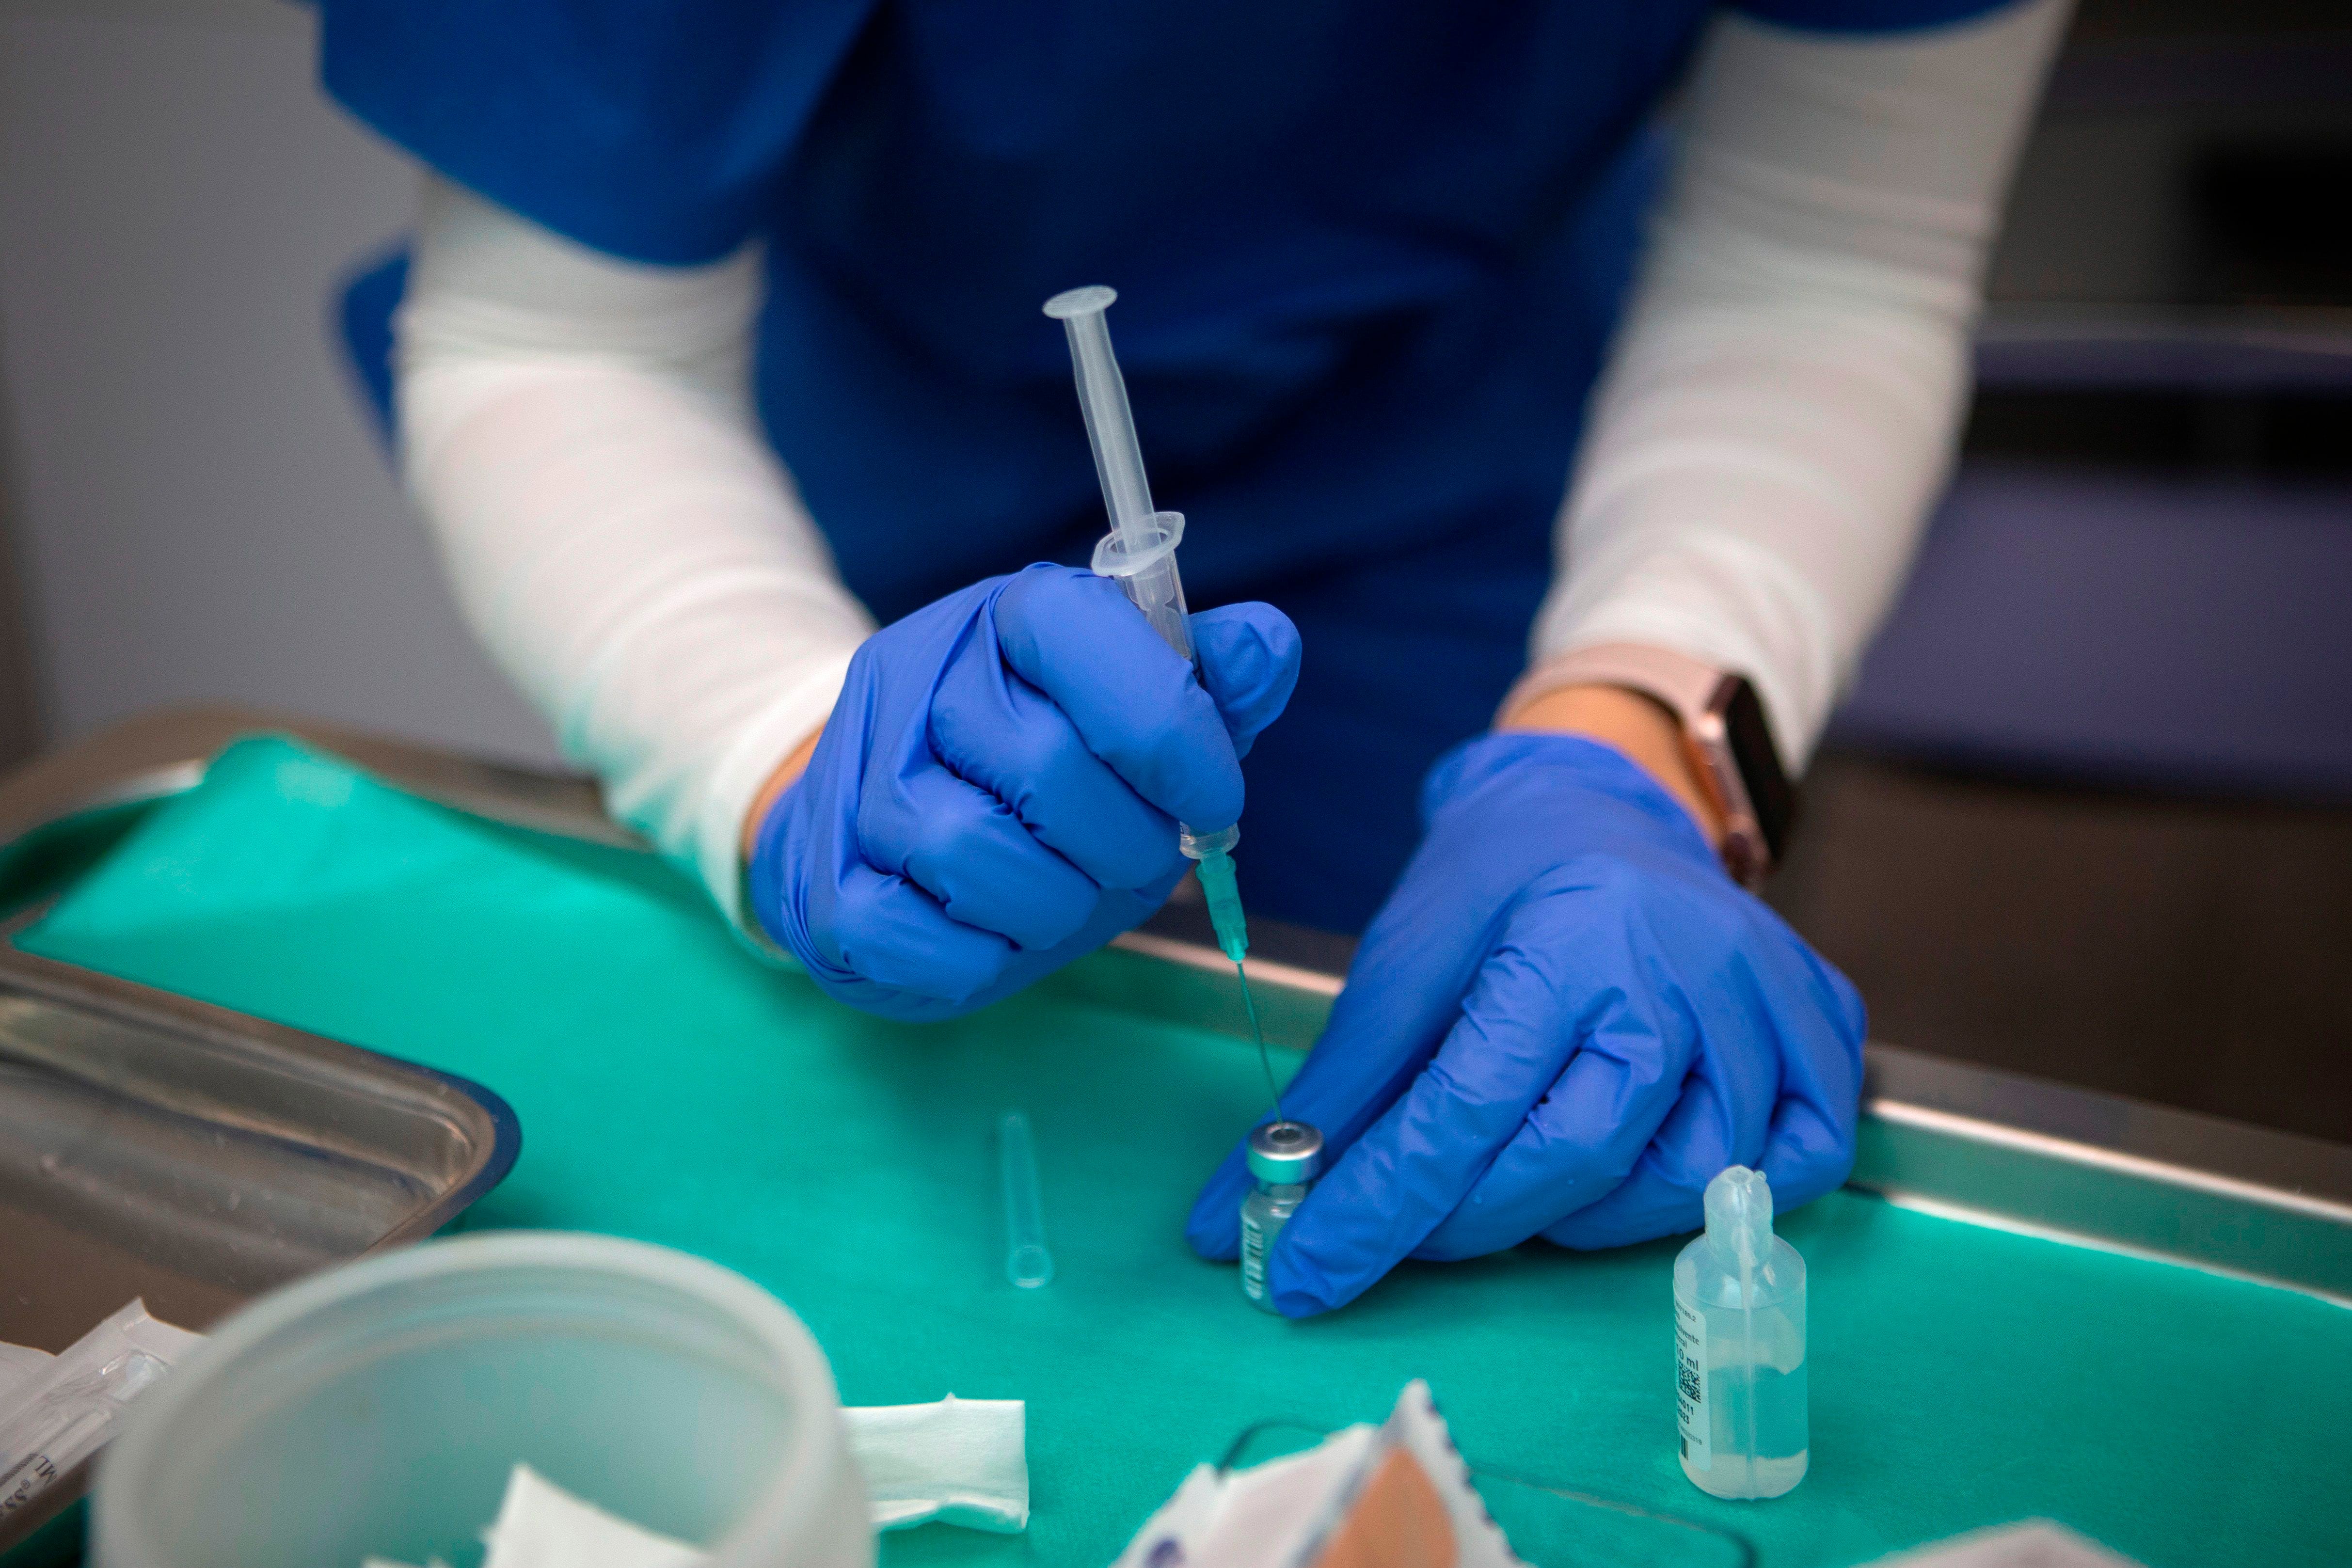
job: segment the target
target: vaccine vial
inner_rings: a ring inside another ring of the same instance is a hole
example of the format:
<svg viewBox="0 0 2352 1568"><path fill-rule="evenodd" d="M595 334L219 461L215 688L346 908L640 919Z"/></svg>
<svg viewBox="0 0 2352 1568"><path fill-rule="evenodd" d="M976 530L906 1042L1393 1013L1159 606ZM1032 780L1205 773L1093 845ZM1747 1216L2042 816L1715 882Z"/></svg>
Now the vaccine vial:
<svg viewBox="0 0 2352 1568"><path fill-rule="evenodd" d="M1795 1249L1774 1235L1772 1197L1762 1173L1734 1166L1716 1176L1704 1193L1706 1234L1686 1246L1675 1262L1674 1279L1677 1407L1682 1469L1694 1485L1717 1498L1744 1500L1777 1497L1793 1489L1806 1474L1809 1459L1805 1266Z"/></svg>
<svg viewBox="0 0 2352 1568"><path fill-rule="evenodd" d="M1255 1184L1240 1207L1241 1282L1244 1295L1263 1311L1276 1312L1267 1284L1267 1261L1280 1230L1303 1202L1323 1166L1323 1139L1318 1128L1296 1121L1279 1120L1256 1128L1248 1137L1246 1159Z"/></svg>

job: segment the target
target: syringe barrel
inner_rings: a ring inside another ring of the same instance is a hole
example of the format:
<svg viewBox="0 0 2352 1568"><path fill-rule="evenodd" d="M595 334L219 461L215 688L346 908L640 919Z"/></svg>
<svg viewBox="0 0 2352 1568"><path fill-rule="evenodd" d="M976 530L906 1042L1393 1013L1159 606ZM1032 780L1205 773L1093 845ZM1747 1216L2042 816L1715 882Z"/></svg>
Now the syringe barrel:
<svg viewBox="0 0 2352 1568"><path fill-rule="evenodd" d="M1096 547L1091 565L1097 574L1113 579L1165 641L1189 663L1195 657L1182 587L1174 555L1182 537L1184 522L1181 513L1163 512L1151 515L1133 536L1124 530L1106 536Z"/></svg>
<svg viewBox="0 0 2352 1568"><path fill-rule="evenodd" d="M1238 823L1206 834L1197 833L1187 824L1180 822L1179 849L1187 859L1205 862L1221 854L1228 854L1240 840Z"/></svg>
<svg viewBox="0 0 2352 1568"><path fill-rule="evenodd" d="M1114 580L1171 647L1190 664L1196 661L1181 581L1174 556L1185 524L1181 513L1154 512L1124 384L1110 342L1104 313L1118 296L1108 287L1091 286L1057 294L1043 307L1047 315L1063 322L1072 354L1076 382L1112 531L1095 547L1091 569ZM1180 822L1180 849L1197 862L1229 852L1238 837L1237 826L1203 835Z"/></svg>
<svg viewBox="0 0 2352 1568"><path fill-rule="evenodd" d="M1000 1166L1007 1229L1006 1270L1010 1282L1022 1289L1036 1289L1050 1282L1055 1270L1043 1224L1039 1180L1031 1125L1024 1113L1011 1110L1000 1117Z"/></svg>
<svg viewBox="0 0 2352 1568"><path fill-rule="evenodd" d="M1150 622L1179 654L1191 663L1195 659L1183 591L1174 555L1182 538L1184 520L1181 513L1161 512L1149 519L1144 549L1130 553L1126 538L1114 532L1097 543L1091 569L1116 580ZM1180 823L1180 851L1189 858L1200 862L1230 851L1239 837L1237 825L1206 834L1197 834L1189 824Z"/></svg>

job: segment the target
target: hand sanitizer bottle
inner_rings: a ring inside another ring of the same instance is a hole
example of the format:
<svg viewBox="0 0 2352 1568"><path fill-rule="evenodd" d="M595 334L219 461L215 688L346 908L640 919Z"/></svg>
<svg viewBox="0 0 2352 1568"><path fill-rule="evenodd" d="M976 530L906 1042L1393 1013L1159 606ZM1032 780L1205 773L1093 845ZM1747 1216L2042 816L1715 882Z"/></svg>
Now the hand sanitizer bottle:
<svg viewBox="0 0 2352 1568"><path fill-rule="evenodd" d="M1674 1277L1680 1456L1683 1470L1693 1483L1715 1497L1738 1500L1778 1497L1793 1489L1806 1473L1809 1459L1805 1266L1795 1249L1774 1235L1772 1197L1763 1174L1736 1165L1717 1175L1705 1192L1706 1234L1687 1246L1676 1260Z"/></svg>

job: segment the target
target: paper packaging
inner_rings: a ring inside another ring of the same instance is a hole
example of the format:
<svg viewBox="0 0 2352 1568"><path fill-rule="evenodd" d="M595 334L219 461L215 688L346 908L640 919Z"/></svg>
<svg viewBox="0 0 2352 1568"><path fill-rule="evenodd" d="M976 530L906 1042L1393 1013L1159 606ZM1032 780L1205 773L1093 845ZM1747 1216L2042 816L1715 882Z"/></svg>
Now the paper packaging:
<svg viewBox="0 0 2352 1568"><path fill-rule="evenodd" d="M149 1314L142 1299L134 1299L54 1358L29 1347L0 1344L0 1517L21 1508L104 1444L129 1401L203 1342L205 1336L164 1323Z"/></svg>
<svg viewBox="0 0 2352 1568"><path fill-rule="evenodd" d="M482 1568L690 1568L705 1559L698 1547L650 1531L603 1511L555 1487L524 1465L516 1466L495 1524L483 1536L489 1549Z"/></svg>
<svg viewBox="0 0 2352 1568"><path fill-rule="evenodd" d="M1200 1465L1129 1543L1114 1568L1526 1568L1486 1513L1423 1382L1413 1382L1381 1427L1348 1427L1312 1449L1236 1472ZM2137 1564L2047 1521L1981 1531L1881 1561L1874 1568L2138 1568Z"/></svg>
<svg viewBox="0 0 2352 1568"><path fill-rule="evenodd" d="M933 1521L989 1532L1018 1533L1028 1520L1028 1479L1025 1458L1024 1405L1019 1400L962 1400L951 1396L937 1403L900 1406L849 1407L843 1410L852 1452L864 1479L875 1526L881 1531L907 1528Z"/></svg>
<svg viewBox="0 0 2352 1568"><path fill-rule="evenodd" d="M1114 1568L1523 1568L1473 1489L1464 1463L1423 1381L1413 1381L1382 1425L1349 1427L1313 1449L1236 1472L1200 1465L1130 1542Z"/></svg>
<svg viewBox="0 0 2352 1568"><path fill-rule="evenodd" d="M844 1409L853 1453L866 1485L872 1522L878 1531L908 1528L933 1521L992 1532L1013 1533L1025 1529L1028 1512L1024 1404L1016 1400L961 1400L951 1396L939 1403ZM643 1529L567 1492L521 1463L512 1472L497 1518L482 1534L489 1551L482 1568L691 1568L706 1560L703 1549ZM406 1568L389 1559L369 1558L362 1568Z"/></svg>
<svg viewBox="0 0 2352 1568"><path fill-rule="evenodd" d="M47 1367L54 1359L49 1354L32 1347L0 1342L0 1410L5 1410L11 1403L12 1393L23 1382Z"/></svg>

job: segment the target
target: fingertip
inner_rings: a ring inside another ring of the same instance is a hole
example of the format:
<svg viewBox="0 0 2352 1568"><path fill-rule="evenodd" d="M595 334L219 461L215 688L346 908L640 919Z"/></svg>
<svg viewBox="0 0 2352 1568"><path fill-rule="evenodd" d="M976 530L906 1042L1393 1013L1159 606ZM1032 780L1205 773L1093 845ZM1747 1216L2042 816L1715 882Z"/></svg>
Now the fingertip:
<svg viewBox="0 0 2352 1568"><path fill-rule="evenodd" d="M1229 751L1225 758L1194 758L1189 777L1170 779L1161 792L1167 803L1160 808L1171 817L1201 832L1213 833L1238 823L1243 814L1245 795L1238 752Z"/></svg>
<svg viewBox="0 0 2352 1568"><path fill-rule="evenodd" d="M1186 1239L1192 1251L1203 1260L1215 1263L1232 1263L1239 1260L1238 1223L1230 1218L1220 1221L1196 1211L1186 1227Z"/></svg>
<svg viewBox="0 0 2352 1568"><path fill-rule="evenodd" d="M1272 1301L1277 1312L1284 1317L1296 1321L1319 1315L1332 1310L1337 1303L1326 1301L1311 1292L1301 1291L1274 1289L1270 1287Z"/></svg>
<svg viewBox="0 0 2352 1568"><path fill-rule="evenodd" d="M1353 1189L1339 1171L1320 1182L1277 1237L1267 1260L1267 1285L1276 1304L1290 1316L1310 1315L1347 1305L1378 1281L1410 1253L1422 1225L1407 1219L1402 1233L1381 1202L1381 1194L1397 1191L1389 1182L1363 1186L1361 1161L1353 1173L1360 1179Z"/></svg>
<svg viewBox="0 0 2352 1568"><path fill-rule="evenodd" d="M1239 1209L1246 1184L1244 1152L1235 1147L1203 1185L1188 1217L1185 1239L1198 1256L1211 1262L1232 1262L1239 1257Z"/></svg>
<svg viewBox="0 0 2352 1568"><path fill-rule="evenodd" d="M1293 1232L1287 1228L1278 1239L1267 1264L1266 1283L1270 1301L1283 1317L1301 1319L1324 1313L1356 1299L1373 1281L1335 1278L1310 1266L1293 1244Z"/></svg>
<svg viewBox="0 0 2352 1568"><path fill-rule="evenodd" d="M1302 664L1302 643L1295 624L1286 614L1269 604L1255 601L1220 607L1190 617L1204 685L1224 710L1265 708L1268 716L1279 713L1295 688Z"/></svg>
<svg viewBox="0 0 2352 1568"><path fill-rule="evenodd" d="M1776 1114L1770 1138L1759 1165L1773 1192L1776 1209L1789 1210L1823 1196L1843 1185L1852 1171L1856 1151L1853 1132L1822 1116L1815 1107L1802 1101L1784 1098Z"/></svg>
<svg viewBox="0 0 2352 1568"><path fill-rule="evenodd" d="M1222 607L1192 618L1201 683L1219 711L1239 756L1246 756L1256 737L1283 713L1296 687L1301 666L1301 643L1295 625L1279 611L1261 602Z"/></svg>

